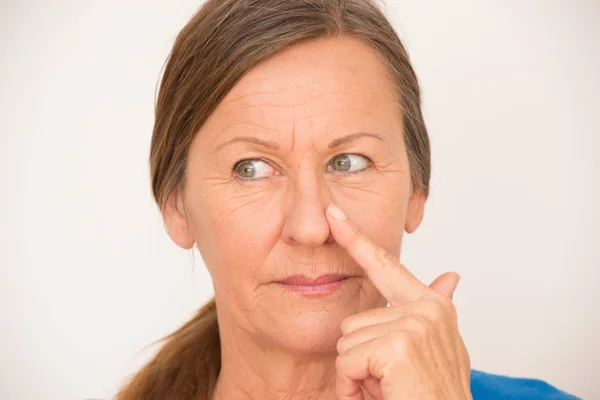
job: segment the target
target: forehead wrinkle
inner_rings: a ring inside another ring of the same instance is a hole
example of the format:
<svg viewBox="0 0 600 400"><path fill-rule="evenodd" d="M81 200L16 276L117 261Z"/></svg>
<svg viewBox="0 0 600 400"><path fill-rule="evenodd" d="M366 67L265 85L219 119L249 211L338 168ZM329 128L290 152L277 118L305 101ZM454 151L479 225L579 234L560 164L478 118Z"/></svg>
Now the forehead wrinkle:
<svg viewBox="0 0 600 400"><path fill-rule="evenodd" d="M264 124L257 123L255 122L244 121L242 122L236 122L229 124L218 132L222 132L228 130L229 130L237 126L251 126L259 128L267 131L271 131L279 133L279 130L272 128L269 127Z"/></svg>
<svg viewBox="0 0 600 400"><path fill-rule="evenodd" d="M294 103L292 107L295 108L307 105L308 104L313 103L319 100L321 100L327 97L335 94L336 95L342 94L343 95L349 95L347 94L355 95L359 98L365 97L360 95L360 93L353 92L345 90L329 90L323 93L315 94L311 94L307 100L300 102Z"/></svg>
<svg viewBox="0 0 600 400"><path fill-rule="evenodd" d="M359 71L357 67L336 63L332 63L322 64L323 59L314 53L320 53L312 48L308 54L306 50L298 51L293 51L292 46L285 49L281 50L270 58L267 59L253 69L241 79L238 86L243 87L250 83L274 80L282 81L285 84L298 86L299 85L307 85L306 81L316 82L332 79L336 79L340 76L349 75L354 78ZM307 71L316 71L328 70L328 76L320 79L315 79L313 74L307 73ZM289 75L297 76L306 79L301 79L289 80ZM311 60L303 61L308 57L313 57L315 61ZM282 75L281 70L287 71Z"/></svg>
<svg viewBox="0 0 600 400"><path fill-rule="evenodd" d="M279 90L275 90L277 91L258 91L244 92L237 96L238 97L228 98L227 96L222 100L222 104L225 105L229 105L236 102L241 101L247 100L247 98L256 97L254 96L261 95L270 95L275 94L279 92Z"/></svg>
<svg viewBox="0 0 600 400"><path fill-rule="evenodd" d="M312 148L315 153L320 154L319 150L317 149L316 140L317 139L316 135L313 135L312 138L311 145L312 143Z"/></svg>
<svg viewBox="0 0 600 400"><path fill-rule="evenodd" d="M281 93L283 89L281 87L277 87L273 90L267 90L269 85L259 85L255 80L262 81L278 79L284 82L288 82L286 78L263 77L263 78L254 76L253 73L256 70L251 70L248 75L238 82L226 95L222 101L223 104L235 103L258 95L271 95Z"/></svg>
<svg viewBox="0 0 600 400"><path fill-rule="evenodd" d="M236 106L234 110L232 111L225 112L225 115L235 114L240 110L247 110L251 109L256 108L260 110L267 108L289 108L293 107L290 105L286 105L274 103L264 103L260 104L247 104L243 106ZM225 106L229 108L229 105Z"/></svg>
<svg viewBox="0 0 600 400"><path fill-rule="evenodd" d="M375 117L368 111L363 108L336 108L338 109L327 110L322 112L316 113L312 113L308 115L298 116L296 116L296 118L301 120L314 117L318 117L326 115L331 113L342 112L359 112L367 114L370 118L375 119Z"/></svg>
<svg viewBox="0 0 600 400"><path fill-rule="evenodd" d="M252 99L258 94L279 94L283 91L292 90L288 88L283 90L271 91L257 91L241 95L229 100L226 106L226 111L221 119L226 120L228 116L236 116L240 110L259 110L243 119L261 119L262 123L251 122L247 121L234 123L222 128L217 134L215 139L221 136L223 132L237 126L244 125L253 126L266 131L276 133L280 142L282 134L286 134L287 128L278 126L276 129L269 127L268 118L264 118L268 108L289 108L294 117L290 118L292 123L291 132L291 143L290 152L294 150L298 142L296 126L297 122L332 114L332 119L341 119L336 125L342 125L343 115L338 116L334 115L354 112L364 114L373 119L372 110L368 110L368 96L362 96L358 93L346 90L329 90L302 102L291 105L283 104L276 104L271 101L266 104L251 104ZM345 98L352 103L360 102L362 107L354 107L344 108L333 102L327 104L333 104L333 109L316 112L318 107L302 107L308 104L332 95L351 95ZM319 137L329 136L332 129L328 128L333 124L327 123L322 132L312 132L312 149L318 153L317 144ZM313 83L328 80L363 86L370 88L371 86L364 84L345 82L337 78L316 79ZM229 110L231 103L243 99L247 100L247 104L242 105L234 110ZM272 120L281 124L287 119L275 116ZM359 130L371 130L366 127ZM212 142L214 149L215 141Z"/></svg>
<svg viewBox="0 0 600 400"><path fill-rule="evenodd" d="M302 92L298 89L309 89L316 86L316 92L320 94L316 98L336 93L346 94L353 92L343 89L349 86L354 86L366 88L372 92L372 85L362 82L356 80L357 75L354 68L343 66L327 66L327 68L334 68L337 70L348 70L351 72L341 74L337 73L321 78L315 78L314 76L306 74L303 68L301 75L292 71L287 74L289 76L273 77L269 76L263 77L248 76L235 87L223 101L224 104L230 104L260 95L268 96L282 94L291 90L295 92ZM272 81L274 80L282 82L275 90L266 90L265 85L260 84L261 81ZM324 85L323 82L334 82L334 85ZM254 90L246 86L260 86ZM294 79L290 79L289 75L293 75ZM311 94L312 99L315 99L314 94ZM308 78L302 79L303 74ZM314 93L315 91L307 91Z"/></svg>
<svg viewBox="0 0 600 400"><path fill-rule="evenodd" d="M297 85L294 87L287 87L272 91L251 91L223 101L223 106L227 110L225 114L234 114L240 110L258 108L258 109L271 108L285 108L289 107L294 109L293 116L298 117L298 107L300 107L321 100L329 96L337 95L334 104L339 103L340 97L345 101L356 102L357 100L363 105L371 104L368 100L373 94L373 90L372 85L361 83L344 81L338 78L328 78L324 79L317 79L309 84ZM327 81L337 81L342 83L338 87L322 89L324 85L316 85L321 81ZM235 107L233 112L229 112L229 106L234 106L234 102L245 100L247 104ZM349 90L344 86L357 86L366 88L368 90L353 90ZM298 88L309 88L312 86L316 86L315 90L311 90L299 91ZM293 96L284 96L290 91L294 91ZM285 97L292 97L290 100ZM307 99L298 99L304 97Z"/></svg>
<svg viewBox="0 0 600 400"><path fill-rule="evenodd" d="M254 122L247 119L240 121L227 123L215 132L210 147L210 153L215 154L222 147L226 144L232 141L235 141L236 137L246 136L260 138L266 141L272 141L279 146L282 144L282 127L273 128L266 123L266 119L261 117L259 122ZM258 128L258 131L254 130L245 133L243 127L253 127ZM278 118L277 121L280 126L289 121L284 118ZM226 137L231 136L230 140L223 139L220 144L216 144L222 136ZM264 135L260 133L268 133L271 132L275 134L275 135L266 134Z"/></svg>
<svg viewBox="0 0 600 400"><path fill-rule="evenodd" d="M250 104L243 106L237 107L231 110L227 107L221 112L218 119L219 121L223 120L227 122L231 121L242 120L240 121L256 120L260 119L266 127L269 120L265 116L270 108L279 108L288 109L290 106L278 104ZM283 113L279 112L282 116L276 118L276 122L289 118L292 114L292 112ZM243 109L247 113L240 113Z"/></svg>
<svg viewBox="0 0 600 400"><path fill-rule="evenodd" d="M289 151L287 154L288 156L294 151L296 142L296 119L294 118L292 118L292 126L291 133L292 143Z"/></svg>
<svg viewBox="0 0 600 400"><path fill-rule="evenodd" d="M289 116L297 117L299 108L306 106L314 105L314 103L319 103L316 105L327 105L326 97L336 96L330 103L336 106L342 101L354 103L358 101L363 105L369 104L367 100L370 96L356 92L345 90L331 90L322 93L314 94L294 94L292 99L286 99L285 96L274 99L272 95L267 99L258 99L254 98L242 105L233 106L232 102L223 103L223 112L224 116L238 114L240 110L247 110L258 109L258 113L263 114L263 110L272 108L279 109L293 109ZM305 97L300 101L294 97ZM250 98L254 94L250 94L244 97ZM229 108L233 108L230 112Z"/></svg>

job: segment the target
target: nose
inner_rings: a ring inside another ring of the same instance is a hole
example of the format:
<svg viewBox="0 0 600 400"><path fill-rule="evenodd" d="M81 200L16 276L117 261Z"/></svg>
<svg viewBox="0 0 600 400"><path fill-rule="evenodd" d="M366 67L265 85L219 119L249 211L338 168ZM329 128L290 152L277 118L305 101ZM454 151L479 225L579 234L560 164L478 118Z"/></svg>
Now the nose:
<svg viewBox="0 0 600 400"><path fill-rule="evenodd" d="M283 240L289 244L303 245L309 247L316 247L333 241L325 214L325 211L331 200L330 190L324 181L319 179L316 175L305 170L306 173L302 176L297 178L288 188L286 195L287 199L286 203L285 218L284 225L282 231Z"/></svg>

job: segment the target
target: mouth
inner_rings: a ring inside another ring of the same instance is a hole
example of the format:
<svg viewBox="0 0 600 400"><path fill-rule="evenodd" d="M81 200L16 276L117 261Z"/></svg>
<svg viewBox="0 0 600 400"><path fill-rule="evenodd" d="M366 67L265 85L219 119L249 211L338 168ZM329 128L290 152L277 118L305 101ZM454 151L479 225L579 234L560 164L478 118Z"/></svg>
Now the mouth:
<svg viewBox="0 0 600 400"><path fill-rule="evenodd" d="M286 289L300 294L306 296L322 296L333 293L346 283L346 281L353 276L337 274L328 274L313 278L302 275L295 275L276 282L277 284Z"/></svg>

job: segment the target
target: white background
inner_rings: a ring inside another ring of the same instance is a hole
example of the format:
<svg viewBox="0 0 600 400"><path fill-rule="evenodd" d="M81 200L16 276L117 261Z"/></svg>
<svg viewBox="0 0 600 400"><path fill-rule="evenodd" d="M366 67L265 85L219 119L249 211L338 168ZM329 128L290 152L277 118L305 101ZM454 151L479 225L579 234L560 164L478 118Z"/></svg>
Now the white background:
<svg viewBox="0 0 600 400"><path fill-rule="evenodd" d="M153 120L154 93L160 70L176 35L199 4L199 0L7 1L0 1L0 398L7 400L109 398L125 376L140 367L152 351L137 353L141 348L178 327L212 294L212 285L200 258L178 248L169 240L151 196L147 160ZM447 270L458 270L463 276L456 298L462 331L475 368L502 374L542 378L561 388L588 399L600 398L600 293L600 116L600 1L554 0L409 0L388 2L388 11L410 53L423 87L425 115L433 144L432 192L422 227L405 241L403 260L424 282Z"/></svg>

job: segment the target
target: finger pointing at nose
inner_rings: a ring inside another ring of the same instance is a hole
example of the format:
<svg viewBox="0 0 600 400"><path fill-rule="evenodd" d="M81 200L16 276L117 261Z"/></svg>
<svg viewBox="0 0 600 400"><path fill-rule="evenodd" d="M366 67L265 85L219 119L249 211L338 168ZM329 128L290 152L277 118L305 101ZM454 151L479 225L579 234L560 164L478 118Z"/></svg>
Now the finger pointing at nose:
<svg viewBox="0 0 600 400"><path fill-rule="evenodd" d="M343 212L332 203L327 210L327 216L332 234L337 243L347 251L350 255L365 271L370 279L379 291L392 306L416 300L432 292L432 289L420 281L393 256L388 251L372 242L362 231L356 223L347 218Z"/></svg>

